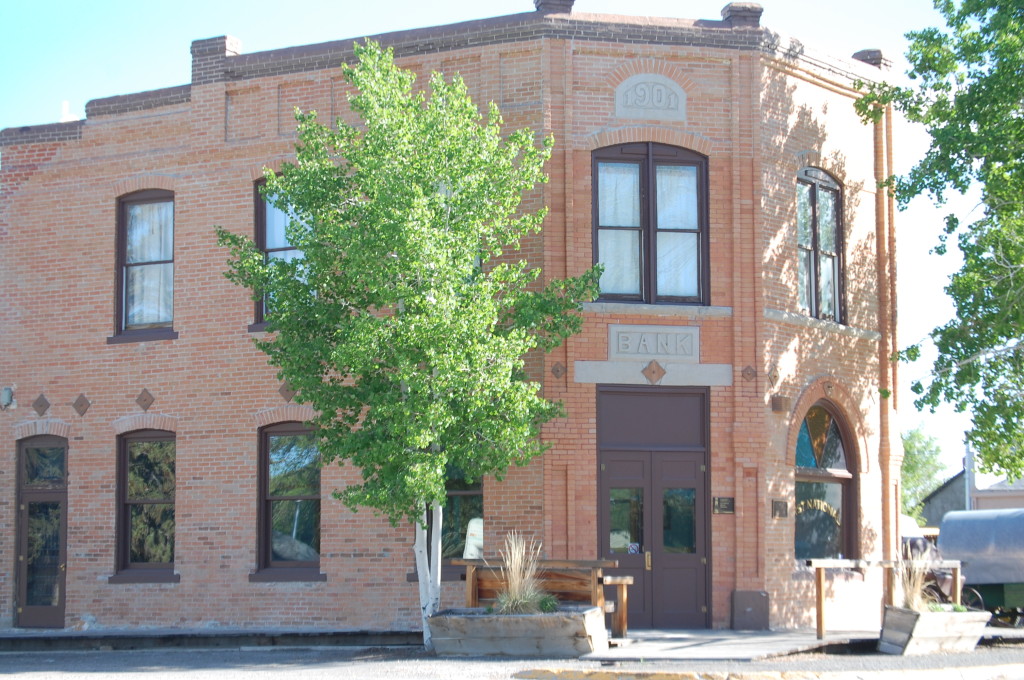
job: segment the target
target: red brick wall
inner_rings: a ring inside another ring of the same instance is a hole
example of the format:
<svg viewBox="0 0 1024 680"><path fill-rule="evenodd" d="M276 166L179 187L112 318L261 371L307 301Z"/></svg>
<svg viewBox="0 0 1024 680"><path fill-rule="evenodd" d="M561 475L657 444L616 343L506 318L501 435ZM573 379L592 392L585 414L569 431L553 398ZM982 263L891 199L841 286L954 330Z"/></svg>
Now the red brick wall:
<svg viewBox="0 0 1024 680"><path fill-rule="evenodd" d="M150 107L97 101L84 125L61 128L62 140L52 142L43 135L1 137L0 233L3 384L17 384L18 407L0 414L0 561L14 564L15 440L39 428L68 433L69 444L68 625L293 626L385 630L417 627L410 527L393 528L366 509L354 515L334 500L324 499L322 562L326 583L250 583L256 564L256 471L258 427L302 416L278 393L279 383L251 342L252 302L221 275L227 254L215 245L213 225L253 234L253 180L292 154L292 107L348 116L339 68L309 64L348 48L316 46L235 58L239 80L217 79L218 60L188 89ZM849 79L746 46L755 34L737 29L732 47L672 21L648 28L649 35L690 34L686 45L616 41L601 23L581 25L587 39L516 36L512 27L481 22L475 29L493 40L478 47L416 48L415 36L396 35L402 64L424 74L434 69L463 74L477 102L497 101L509 129L529 126L557 139L548 184L526 200L527 207L549 206L544 235L526 242L523 252L553 276L576 275L592 264L591 152L624 141L654 141L691 148L708 156L710 177L710 303L721 315L685 307L666 317L643 305L624 312L589 307L583 332L530 366L544 377L545 394L564 402L568 416L544 428L551 450L540 460L486 486L486 547L492 556L506 530L517 528L541 537L547 557L591 559L598 555L595 385L575 382L576 360L607 360L608 324L699 325L702 363L732 365L732 386L710 388L711 495L736 498L736 514L711 517L712 625L728 627L733 590L768 590L774 627L810 624L811 582L793 558L793 453L796 428L815 399L831 399L849 422L860 473L862 557L882 552L881 412L890 406L878 397L880 313L871 130L855 120ZM114 568L115 459L117 424L144 413L134 400L144 387L157 398L147 412L177 433L177 585L109 584ZM175 191L175 341L106 344L113 330L115 210L118 196L145 187ZM777 313L795 313L795 174L807 164L825 168L844 184L848 327L800 322ZM678 83L689 96L685 123L614 118L614 87L635 73L659 73ZM877 583L854 576L835 584L837 598L876 597ZM0 571L0 626L12 624L14 586L10 572ZM324 492L343 486L354 470L330 468L323 475ZM789 519L771 519L771 500L788 500ZM53 404L43 417L29 407L39 393ZM771 412L771 395L789 397L791 411ZM82 417L70 405L80 393L93 403ZM461 586L448 584L444 604L460 604ZM870 600L860 611L868 622L878 612ZM780 375L774 387L767 376L773 365Z"/></svg>

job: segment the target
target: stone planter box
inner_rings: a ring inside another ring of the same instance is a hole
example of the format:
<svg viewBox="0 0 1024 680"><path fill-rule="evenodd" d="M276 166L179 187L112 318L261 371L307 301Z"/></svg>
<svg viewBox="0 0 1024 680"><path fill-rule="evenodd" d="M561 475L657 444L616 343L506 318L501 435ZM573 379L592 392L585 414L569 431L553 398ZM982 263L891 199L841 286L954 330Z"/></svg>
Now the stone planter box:
<svg viewBox="0 0 1024 680"><path fill-rule="evenodd" d="M886 605L878 651L889 654L916 655L938 652L964 652L973 650L981 636L991 616L989 612L956 612L952 611L922 612Z"/></svg>
<svg viewBox="0 0 1024 680"><path fill-rule="evenodd" d="M608 650L608 641L603 612L597 607L564 607L553 613L507 615L488 613L483 609L448 609L433 616L427 621L436 653L446 655L492 655L558 657L577 657L595 651Z"/></svg>

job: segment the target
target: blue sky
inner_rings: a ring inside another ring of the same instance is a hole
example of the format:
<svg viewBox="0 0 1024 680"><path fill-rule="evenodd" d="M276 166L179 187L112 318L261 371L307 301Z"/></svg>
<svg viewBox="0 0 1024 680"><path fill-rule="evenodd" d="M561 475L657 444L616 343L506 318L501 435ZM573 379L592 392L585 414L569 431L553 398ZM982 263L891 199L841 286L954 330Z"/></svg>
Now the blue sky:
<svg viewBox="0 0 1024 680"><path fill-rule="evenodd" d="M119 0L30 2L11 0L0 4L0 25L5 28L0 51L0 128L55 122L61 118L63 101L74 118L82 118L87 100L188 83L190 77L192 40L228 34L240 39L244 53L342 39L534 10L532 0L440 0L382 0L374 3L345 0L308 0L292 3L263 0L148 0ZM845 58L864 48L880 48L894 62L893 79L904 72L904 32L942 23L930 0L863 0L856 2L789 0L763 0L762 25L800 40L811 48ZM945 212L937 212L922 199L899 217L900 343L916 342L953 313L941 290L949 273L958 267L954 258L929 255ZM718 20L724 0L576 0L574 11ZM941 438L947 467L959 469L965 420L945 410L939 417L916 413L906 395L901 408L901 428L907 429L923 422L926 431ZM896 144L905 169L924 151L924 135L904 129ZM903 383L927 375L927 364L901 367ZM950 209L966 214L972 202L955 202Z"/></svg>

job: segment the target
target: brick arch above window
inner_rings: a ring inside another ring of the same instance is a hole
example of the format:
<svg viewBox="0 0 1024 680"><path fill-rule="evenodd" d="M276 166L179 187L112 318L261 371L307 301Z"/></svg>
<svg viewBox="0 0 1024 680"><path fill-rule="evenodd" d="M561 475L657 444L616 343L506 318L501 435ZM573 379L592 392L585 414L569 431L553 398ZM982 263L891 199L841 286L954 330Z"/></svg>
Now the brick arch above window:
<svg viewBox="0 0 1024 680"><path fill-rule="evenodd" d="M713 156L714 146L712 140L702 136L670 128L645 125L637 125L596 132L586 137L585 142L586 150L593 151L603 148L625 144L650 142L679 147L695 151L705 156Z"/></svg>
<svg viewBox="0 0 1024 680"><path fill-rule="evenodd" d="M179 188L179 178L173 176L160 174L147 174L121 180L115 183L111 191L113 196L121 196L145 190L162 190L176 193Z"/></svg>
<svg viewBox="0 0 1024 680"><path fill-rule="evenodd" d="M315 410L311 406L296 404L285 405L262 410L254 414L253 418L257 427L261 428L280 423L289 422L295 422L304 423L308 422L314 418L316 414Z"/></svg>
<svg viewBox="0 0 1024 680"><path fill-rule="evenodd" d="M834 376L822 376L809 383L797 400L791 412L791 418L787 435L786 453L788 465L795 466L795 452L801 426L808 411L816 404L825 404L828 409L836 415L839 421L847 448L848 463L852 472L867 473L869 468L867 457L864 453L868 451L865 424L859 414L859 401L845 384Z"/></svg>
<svg viewBox="0 0 1024 680"><path fill-rule="evenodd" d="M699 90L698 85L679 67L666 61L650 58L631 59L621 64L609 74L607 82L611 85L613 89L617 87L632 76L644 74L655 74L663 76L675 82L690 96Z"/></svg>
<svg viewBox="0 0 1024 680"><path fill-rule="evenodd" d="M846 166L835 158L831 156L823 156L819 150L811 149L804 149L790 156L791 173L796 174L801 170L808 167L820 169L828 174L841 185L845 185L849 183L847 179L848 175Z"/></svg>
<svg viewBox="0 0 1024 680"><path fill-rule="evenodd" d="M71 439L72 428L70 424L60 419L48 418L46 419L28 421L16 424L13 429L14 439L19 440L35 436L50 435L67 439Z"/></svg>
<svg viewBox="0 0 1024 680"><path fill-rule="evenodd" d="M161 430L176 433L178 428L178 421L176 417L164 414L146 413L121 417L113 421L112 426L115 433L119 435L138 430Z"/></svg>

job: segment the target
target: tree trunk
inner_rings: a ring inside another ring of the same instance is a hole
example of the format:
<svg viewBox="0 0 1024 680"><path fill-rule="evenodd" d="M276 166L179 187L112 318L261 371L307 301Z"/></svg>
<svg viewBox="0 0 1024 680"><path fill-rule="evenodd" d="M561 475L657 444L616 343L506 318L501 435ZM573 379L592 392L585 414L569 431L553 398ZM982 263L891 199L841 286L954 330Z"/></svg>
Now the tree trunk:
<svg viewBox="0 0 1024 680"><path fill-rule="evenodd" d="M434 502L430 509L432 514L429 552L427 548L427 509L425 505L421 523L416 524L414 549L416 557L417 576L419 588L423 642L426 651L434 651L428 623L428 618L438 611L440 604L441 558L441 535L443 507Z"/></svg>

